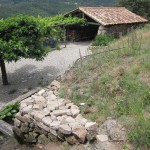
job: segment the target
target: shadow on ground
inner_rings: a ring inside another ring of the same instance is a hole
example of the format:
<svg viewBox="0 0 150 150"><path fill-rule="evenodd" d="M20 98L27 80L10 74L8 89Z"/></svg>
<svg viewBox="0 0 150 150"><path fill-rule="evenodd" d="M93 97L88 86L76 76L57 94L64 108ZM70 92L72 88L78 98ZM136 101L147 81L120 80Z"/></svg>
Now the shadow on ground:
<svg viewBox="0 0 150 150"><path fill-rule="evenodd" d="M8 73L8 78L10 85L6 86L3 86L2 83L2 79L0 79L0 103L5 103L10 101L18 97L23 94L27 93L29 91L38 87L43 87L49 84L52 80L56 78L56 77L59 73L59 70L52 66L46 67L45 67L41 70L37 70L37 68L33 65L26 65L17 70L13 73Z"/></svg>

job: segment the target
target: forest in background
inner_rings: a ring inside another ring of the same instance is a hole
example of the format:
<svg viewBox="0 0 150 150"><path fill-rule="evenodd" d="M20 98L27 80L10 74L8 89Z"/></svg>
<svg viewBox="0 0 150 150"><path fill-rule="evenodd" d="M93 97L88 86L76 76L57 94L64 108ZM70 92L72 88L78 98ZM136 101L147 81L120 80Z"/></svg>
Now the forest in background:
<svg viewBox="0 0 150 150"><path fill-rule="evenodd" d="M24 14L28 15L37 16L39 15L44 17L46 16L50 16L67 12L80 6L111 6L115 4L115 0L41 0L43 1L39 0L0 0L0 18L5 18L19 14Z"/></svg>

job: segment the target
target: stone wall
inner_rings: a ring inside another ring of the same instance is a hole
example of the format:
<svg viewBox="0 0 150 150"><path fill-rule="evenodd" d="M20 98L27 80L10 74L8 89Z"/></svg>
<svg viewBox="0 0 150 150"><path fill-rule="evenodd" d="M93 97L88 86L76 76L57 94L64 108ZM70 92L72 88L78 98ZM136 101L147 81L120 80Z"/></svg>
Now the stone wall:
<svg viewBox="0 0 150 150"><path fill-rule="evenodd" d="M100 25L98 31L98 35L103 34L109 34L113 35L113 36L118 38L119 36L127 34L127 33L133 29L135 29L141 25L138 23L134 24L126 24L114 25L104 26Z"/></svg>
<svg viewBox="0 0 150 150"><path fill-rule="evenodd" d="M20 111L16 114L16 118L14 120L14 134L25 142L34 143L38 143L45 144L51 141L61 140L62 141L66 140L67 142L71 144L82 143L95 139L98 131L98 127L96 122L88 122L80 113L79 107L75 105L69 100L61 99L58 95L58 91L60 87L60 83L56 80L51 83L51 84L48 88L41 90L33 95L22 101L21 100L20 107Z"/></svg>

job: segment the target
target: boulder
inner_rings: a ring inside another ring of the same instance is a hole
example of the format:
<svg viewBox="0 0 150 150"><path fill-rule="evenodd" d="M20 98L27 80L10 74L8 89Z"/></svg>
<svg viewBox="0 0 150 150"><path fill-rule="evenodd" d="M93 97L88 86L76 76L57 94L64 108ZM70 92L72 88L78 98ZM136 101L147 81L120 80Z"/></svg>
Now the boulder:
<svg viewBox="0 0 150 150"><path fill-rule="evenodd" d="M60 125L59 128L59 130L62 134L69 135L71 134L71 129L68 125L64 124L65 125Z"/></svg>
<svg viewBox="0 0 150 150"><path fill-rule="evenodd" d="M72 127L72 131L73 135L74 135L79 139L80 143L84 143L86 139L87 132L85 128L83 126L79 125L75 125L73 126Z"/></svg>

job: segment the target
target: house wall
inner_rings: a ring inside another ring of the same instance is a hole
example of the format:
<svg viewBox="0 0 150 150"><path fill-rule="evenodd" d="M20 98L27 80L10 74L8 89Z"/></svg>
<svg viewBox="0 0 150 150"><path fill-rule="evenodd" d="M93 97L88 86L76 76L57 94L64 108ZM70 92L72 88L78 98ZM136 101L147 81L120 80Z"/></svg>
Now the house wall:
<svg viewBox="0 0 150 150"><path fill-rule="evenodd" d="M113 36L118 38L119 36L127 34L128 32L139 27L141 24L139 23L135 23L137 24L126 24L114 25L104 26L100 25L98 31L98 35L103 34L109 34L113 35Z"/></svg>

